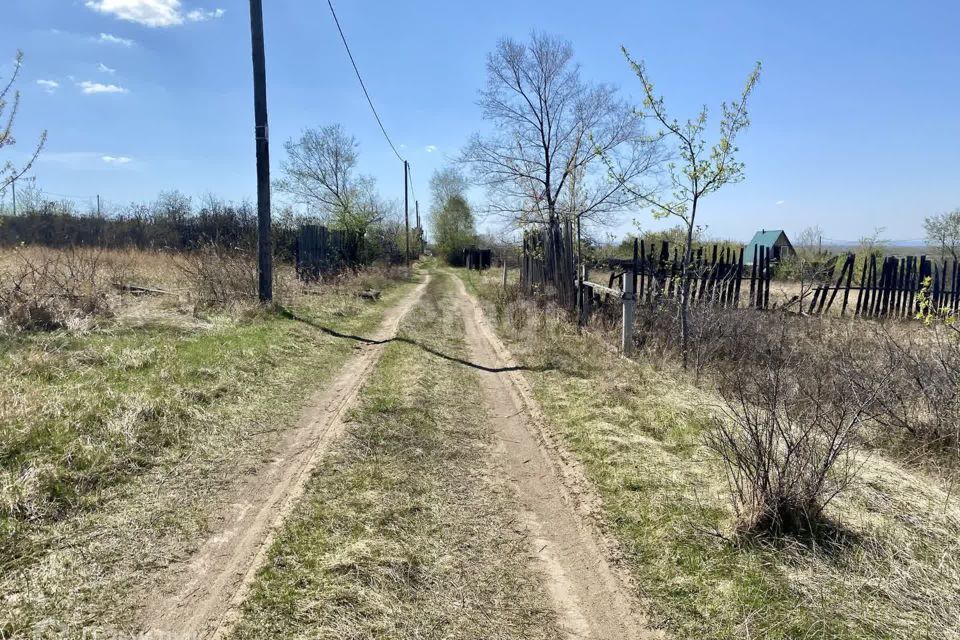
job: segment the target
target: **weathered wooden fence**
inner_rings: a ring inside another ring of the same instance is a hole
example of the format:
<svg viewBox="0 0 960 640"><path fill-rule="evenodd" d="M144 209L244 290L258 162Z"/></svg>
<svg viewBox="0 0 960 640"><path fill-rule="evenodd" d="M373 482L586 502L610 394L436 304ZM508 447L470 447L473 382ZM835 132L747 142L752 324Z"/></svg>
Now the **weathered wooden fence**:
<svg viewBox="0 0 960 640"><path fill-rule="evenodd" d="M724 306L741 306L741 299L749 306L765 309L770 305L770 285L772 274L771 256L762 248L747 267L744 262L744 250L735 251L715 245L708 251L703 248L696 250L686 276L692 304L718 304ZM521 282L528 294L535 289L548 294L556 294L558 303L567 308L583 307L584 285L594 292L600 290L589 283L589 274L578 273L568 224L565 232L544 230L524 234L521 262ZM609 260L606 265L611 272L603 295L608 298L613 287L628 272L638 304L653 303L678 296L682 282L682 261L677 249L671 250L668 242L663 242L658 251L655 244L634 241L634 258Z"/></svg>
<svg viewBox="0 0 960 640"><path fill-rule="evenodd" d="M362 238L357 235L338 230L331 230L321 225L304 225L300 228L296 245L296 270L299 277L306 280L319 278L322 273L336 270L359 263L362 246Z"/></svg>
<svg viewBox="0 0 960 640"><path fill-rule="evenodd" d="M680 249L663 242L659 245L634 240L633 258L610 259L606 264L609 274L606 285L590 281L589 270L576 259L570 225L557 224L524 233L520 269L521 285L528 294L534 291L554 297L558 304L570 310L578 309L581 322L600 304L614 299L625 307L659 303L678 297L684 284L688 285L690 306L711 305L724 307L767 309L774 307L816 315L826 315L838 307L840 316L851 314L856 317L914 318L922 309L941 314L960 314L960 262L935 262L924 256L879 256L872 254L859 261L853 253L837 256L822 264L805 266L806 278L799 282L783 282L786 289L799 286L799 294L771 302L771 285L777 265L768 249L755 247L751 256L745 255L745 249L719 245L697 248L684 278Z"/></svg>
<svg viewBox="0 0 960 640"><path fill-rule="evenodd" d="M852 285L856 261L854 254L847 254L839 275L834 282L833 277L837 261L830 267L823 284L817 285L806 309L808 314L826 314L841 293L841 315L845 315L850 305L855 316L872 317L913 318L921 311L922 298L930 305L927 310L933 313L957 314L960 309L960 265L957 261L937 263L924 256L890 256L879 259L874 253L862 261L859 285ZM851 297L856 293L855 303Z"/></svg>
<svg viewBox="0 0 960 640"><path fill-rule="evenodd" d="M530 294L535 290L555 297L559 305L572 310L576 303L576 264L572 228L570 221L545 225L539 229L524 232L521 259L521 285L526 293Z"/></svg>
<svg viewBox="0 0 960 640"><path fill-rule="evenodd" d="M691 305L707 304L738 307L742 305L764 309L770 305L770 287L773 271L770 253L765 249L755 250L752 262L745 265L744 248L736 249L714 245L709 248L698 248L694 253L686 275ZM634 258L607 261L611 271L608 287L612 287L619 270L631 274L638 303L653 303L665 298L679 297L683 281L682 257L676 247L672 253L668 242L662 242L658 252L655 243L634 242Z"/></svg>

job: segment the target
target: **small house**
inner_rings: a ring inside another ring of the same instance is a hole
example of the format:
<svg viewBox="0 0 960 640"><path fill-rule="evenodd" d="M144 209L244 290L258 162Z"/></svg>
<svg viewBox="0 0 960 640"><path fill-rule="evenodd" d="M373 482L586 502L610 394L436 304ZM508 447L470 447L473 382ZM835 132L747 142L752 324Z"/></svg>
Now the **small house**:
<svg viewBox="0 0 960 640"><path fill-rule="evenodd" d="M772 230L760 229L745 247L744 262L751 265L754 260L754 255L759 255L761 249L767 249L771 261L776 261L793 256L797 253L783 230Z"/></svg>

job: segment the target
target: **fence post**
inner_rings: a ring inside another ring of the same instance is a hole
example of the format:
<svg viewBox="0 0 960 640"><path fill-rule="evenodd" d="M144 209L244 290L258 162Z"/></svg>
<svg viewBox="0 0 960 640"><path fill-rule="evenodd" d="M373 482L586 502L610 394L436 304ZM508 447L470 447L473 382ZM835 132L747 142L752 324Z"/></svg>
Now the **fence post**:
<svg viewBox="0 0 960 640"><path fill-rule="evenodd" d="M578 280L578 293L580 304L578 326L586 326L589 321L591 303L592 291L584 284L588 278L587 267L581 263L580 268L580 272Z"/></svg>
<svg viewBox="0 0 960 640"><path fill-rule="evenodd" d="M633 349L633 337L635 321L635 312L636 306L634 285L634 281L633 277L627 277L625 273L623 280L623 289L622 302L623 306L622 319L622 330L621 351L624 357L631 356Z"/></svg>

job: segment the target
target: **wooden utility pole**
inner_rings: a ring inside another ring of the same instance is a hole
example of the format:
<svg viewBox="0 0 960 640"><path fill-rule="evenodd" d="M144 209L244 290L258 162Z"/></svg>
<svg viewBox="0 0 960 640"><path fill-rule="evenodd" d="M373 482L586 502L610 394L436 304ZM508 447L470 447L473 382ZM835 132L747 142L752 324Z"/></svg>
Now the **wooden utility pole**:
<svg viewBox="0 0 960 640"><path fill-rule="evenodd" d="M98 219L101 215L101 203L100 196L98 193L96 197L97 201L97 213Z"/></svg>
<svg viewBox="0 0 960 640"><path fill-rule="evenodd" d="M418 245L417 249L418 251L418 256L423 255L423 240L422 242L423 234L420 217L419 210L419 201L415 199L416 222L416 226Z"/></svg>
<svg viewBox="0 0 960 640"><path fill-rule="evenodd" d="M16 187L16 177L14 177L11 182L12 188L12 195L13 215L16 216L17 214L17 210Z"/></svg>
<svg viewBox="0 0 960 640"><path fill-rule="evenodd" d="M268 126L266 80L262 0L250 0L255 119L256 158L258 215L258 251L259 299L263 302L272 302L272 255L269 150L269 131Z"/></svg>
<svg viewBox="0 0 960 640"><path fill-rule="evenodd" d="M410 261L410 247L409 224L408 190L408 179L409 169L408 162L404 159L404 193L405 215L406 246L405 251L405 264L409 269Z"/></svg>

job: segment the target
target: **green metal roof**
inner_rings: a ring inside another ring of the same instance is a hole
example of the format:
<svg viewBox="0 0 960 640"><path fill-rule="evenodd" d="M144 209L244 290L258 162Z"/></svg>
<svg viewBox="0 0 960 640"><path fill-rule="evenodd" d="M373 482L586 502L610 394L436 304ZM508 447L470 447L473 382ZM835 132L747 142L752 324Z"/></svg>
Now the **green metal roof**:
<svg viewBox="0 0 960 640"><path fill-rule="evenodd" d="M761 248L772 250L778 241L782 238L789 254L793 252L792 245L783 230L768 230L764 229L755 233L752 239L745 247L744 258L745 264L753 264L754 253L757 252L758 256Z"/></svg>
<svg viewBox="0 0 960 640"><path fill-rule="evenodd" d="M755 234L747 246L751 247L755 245L768 248L774 246L776 242L784 231L782 230L762 230L755 233Z"/></svg>

